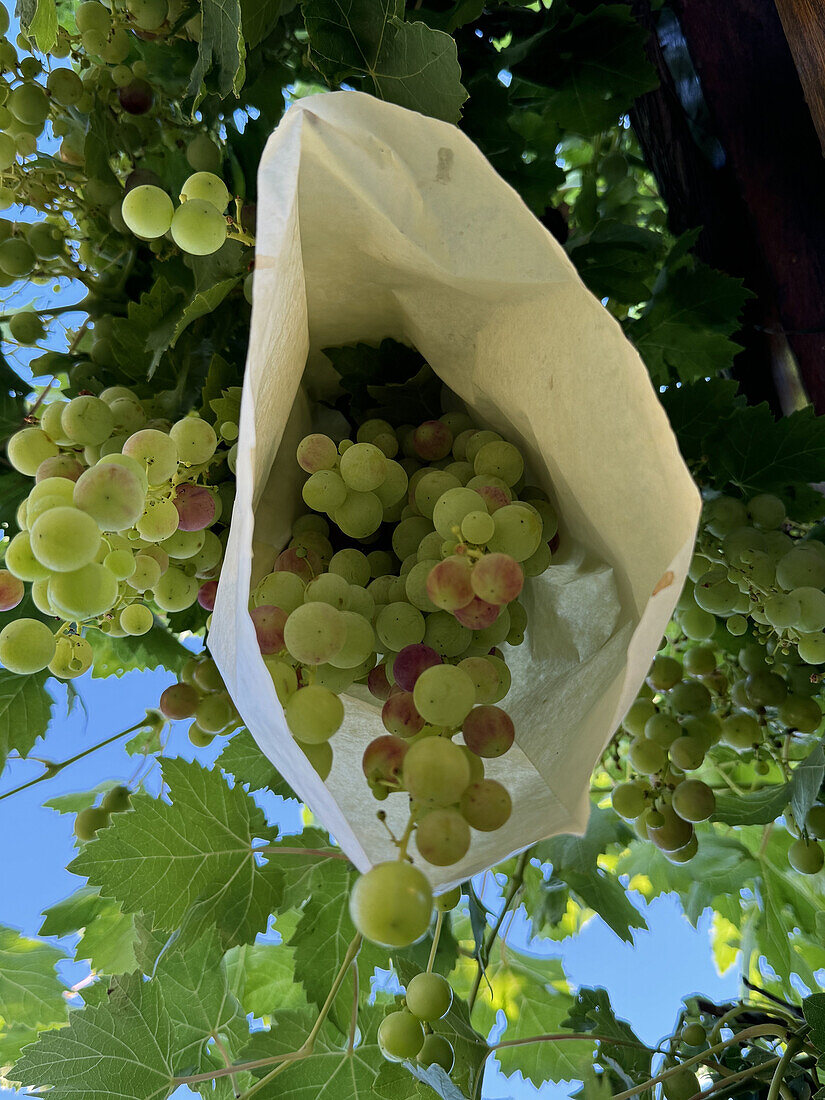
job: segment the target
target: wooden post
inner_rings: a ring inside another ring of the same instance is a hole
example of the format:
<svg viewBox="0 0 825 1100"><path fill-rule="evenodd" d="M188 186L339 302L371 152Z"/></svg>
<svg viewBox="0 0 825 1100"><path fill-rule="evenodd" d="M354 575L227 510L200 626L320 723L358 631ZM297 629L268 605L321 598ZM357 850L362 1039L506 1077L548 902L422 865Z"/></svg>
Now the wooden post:
<svg viewBox="0 0 825 1100"><path fill-rule="evenodd" d="M776 5L795 64L813 122L818 133L821 149L825 154L825 8L820 0L775 0Z"/></svg>

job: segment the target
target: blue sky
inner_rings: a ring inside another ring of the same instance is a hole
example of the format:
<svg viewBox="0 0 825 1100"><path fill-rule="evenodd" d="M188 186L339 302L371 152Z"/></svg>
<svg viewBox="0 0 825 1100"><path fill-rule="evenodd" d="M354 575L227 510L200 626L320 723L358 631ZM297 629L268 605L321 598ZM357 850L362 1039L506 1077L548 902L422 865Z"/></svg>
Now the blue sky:
<svg viewBox="0 0 825 1100"><path fill-rule="evenodd" d="M599 918L593 918L577 937L548 945L548 953L560 957L573 985L602 986L608 990L616 1013L629 1021L643 1039L653 1043L672 1030L683 996L699 991L716 1000L737 995L737 968L720 977L716 972L709 945L707 917L695 931L685 920L674 897L668 896L647 905L638 900L651 930L635 933L635 944L623 944ZM73 855L72 817L42 807L41 802L58 794L88 789L105 780L126 781L133 776L137 762L117 743L95 753L46 782L0 802L0 835L6 838L3 855L5 890L0 906L0 922L36 936L43 909L68 895L83 882L65 870ZM65 689L56 684L57 701L53 723L41 755L59 761L136 722L146 708L157 704L162 689L174 680L167 672L147 672L100 680L86 676L75 682L81 697L67 715ZM485 1083L484 1100L549 1100L570 1095L568 1086L545 1085L540 1091L517 1076L507 1079L490 1066ZM194 750L186 735L186 722L172 727L168 752L208 764L216 757L225 740L219 737L208 750ZM287 833L300 829L299 804L269 797L261 804ZM39 765L14 760L0 782L4 791L40 773ZM63 964L60 975L69 986L89 973L84 963ZM517 921L510 941L524 947L524 925ZM153 772L148 779L149 790L156 790Z"/></svg>

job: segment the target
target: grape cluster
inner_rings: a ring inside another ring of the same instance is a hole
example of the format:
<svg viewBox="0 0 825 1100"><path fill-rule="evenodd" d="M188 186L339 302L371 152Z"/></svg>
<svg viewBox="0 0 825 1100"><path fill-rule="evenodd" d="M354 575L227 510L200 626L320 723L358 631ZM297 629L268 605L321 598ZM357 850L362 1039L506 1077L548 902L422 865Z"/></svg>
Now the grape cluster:
<svg viewBox="0 0 825 1100"><path fill-rule="evenodd" d="M454 1064L454 1049L447 1038L432 1031L431 1026L446 1015L452 1004L453 992L447 980L439 974L428 971L416 974L407 984L404 1006L386 1015L378 1028L378 1045L385 1058L390 1061L416 1060L423 1066L438 1065L449 1074Z"/></svg>
<svg viewBox="0 0 825 1100"><path fill-rule="evenodd" d="M522 643L528 616L518 599L526 579L547 569L558 522L544 492L524 485L524 463L517 449L494 432L478 430L464 413L447 413L439 419L395 429L384 419L369 419L358 428L355 441L314 434L300 441L296 460L308 476L302 488L304 502L315 511L296 520L292 540L254 592L251 615L261 651L294 736L325 779L332 765L331 739L345 719L340 694L356 683L365 684L381 704L386 733L370 742L363 755L363 771L376 800L404 791L411 803L410 827L419 855L430 864L447 867L460 861L470 848L472 830L498 830L511 816L511 799L502 782L485 776L485 762L501 757L513 744L515 732L511 716L499 705L510 687L510 675L498 645ZM367 540L370 551L346 543Z"/></svg>
<svg viewBox="0 0 825 1100"><path fill-rule="evenodd" d="M176 721L194 719L189 728L189 739L197 748L207 747L217 734L227 734L242 724L215 662L204 654L189 659L182 669L180 681L165 689L160 698L159 709L165 718Z"/></svg>
<svg viewBox="0 0 825 1100"><path fill-rule="evenodd" d="M783 650L777 642L764 645L750 642L719 664L713 648L699 644L656 655L648 675L647 683L623 720L617 753L631 776L612 788L612 805L618 814L635 825L638 836L651 841L675 863L688 862L699 849L694 825L712 818L717 805L714 787L728 789L719 771L733 760L751 764L755 774L769 782L784 782L790 761L808 753L808 742L821 725L823 714L816 696L821 689L817 677L794 650ZM825 835L825 806L814 806L798 828L788 808L784 819L798 836L789 853L790 864L803 873L817 873L825 861L818 839Z"/></svg>
<svg viewBox="0 0 825 1100"><path fill-rule="evenodd" d="M170 233L173 241L182 251L195 256L208 255L218 250L227 238L229 224L225 216L230 197L228 189L220 177L209 171L199 171L187 177L180 194L180 204L176 209L166 191L153 184L140 184L127 192L121 206L123 221L132 232L144 240L154 240Z"/></svg>
<svg viewBox="0 0 825 1100"><path fill-rule="evenodd" d="M10 465L35 482L16 514L19 531L5 548L5 569L0 572L0 608L10 610L22 600L25 582L30 583L32 601L43 615L63 620L56 633L41 620L19 617L0 630L0 661L11 673L28 674L47 668L57 677L72 678L83 674L93 662L93 648L83 632L93 628L114 637L145 634L153 625L155 612L180 612L198 601L207 612L212 609L224 544L211 528L232 505L232 484L226 482L227 491L206 483L215 467L228 457L212 425L193 415L174 422L148 418L144 407L131 390L116 385L97 396L85 395L44 405L39 422L17 432L7 443Z"/></svg>
<svg viewBox="0 0 825 1100"><path fill-rule="evenodd" d="M696 551L677 611L677 619L686 637L699 641L710 638L715 628L717 616L725 619L728 632L742 637L748 629L748 617L755 622L758 637L773 638L783 652L795 648L804 662L811 665L825 664L825 544L815 538L792 538L783 502L772 494L759 494L746 503L728 496L719 496L707 502L703 511Z"/></svg>
<svg viewBox="0 0 825 1100"><path fill-rule="evenodd" d="M107 826L113 813L120 813L128 811L131 807L131 795L128 787L119 784L106 792L99 805L87 808L79 812L75 817L74 830L76 837L81 841L85 842L93 839L98 830Z"/></svg>

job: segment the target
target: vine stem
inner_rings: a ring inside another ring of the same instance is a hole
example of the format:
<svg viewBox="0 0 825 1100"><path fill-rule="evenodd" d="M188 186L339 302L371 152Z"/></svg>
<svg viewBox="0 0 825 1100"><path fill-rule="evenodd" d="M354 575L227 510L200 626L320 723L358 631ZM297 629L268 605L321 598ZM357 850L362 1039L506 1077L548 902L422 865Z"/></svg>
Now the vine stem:
<svg viewBox="0 0 825 1100"><path fill-rule="evenodd" d="M53 777L70 765L117 740L146 726L148 721L144 720L84 750L70 758L60 763L51 763L45 766L45 770L39 776L0 795L0 801Z"/></svg>
<svg viewBox="0 0 825 1100"><path fill-rule="evenodd" d="M231 1061L224 1045L215 1031L213 1031L212 1036L216 1047L224 1061L226 1067L231 1067ZM233 1094L237 1100L241 1095L239 1090L237 1080L235 1075L230 1075L230 1080L232 1087Z"/></svg>
<svg viewBox="0 0 825 1100"><path fill-rule="evenodd" d="M479 948L478 968L468 1000L468 1014L472 1013L491 949L497 937L510 906L523 883L524 872L530 855L530 848L519 856L502 908L495 923Z"/></svg>
<svg viewBox="0 0 825 1100"><path fill-rule="evenodd" d="M792 1037L787 1044L786 1047L777 1064L771 1082L766 1100L778 1100L786 1068L802 1044L803 1040L801 1036L797 1035Z"/></svg>
<svg viewBox="0 0 825 1100"><path fill-rule="evenodd" d="M441 933L444 919L444 913L439 910L437 917L436 924L433 936L433 940L427 964L426 972L430 973L433 967Z"/></svg>
<svg viewBox="0 0 825 1100"><path fill-rule="evenodd" d="M775 1058L759 1065L753 1066L745 1070L727 1076L695 1094L689 1100L708 1100L722 1091L727 1092L731 1085L744 1081L762 1071L777 1066L781 1059Z"/></svg>
<svg viewBox="0 0 825 1100"><path fill-rule="evenodd" d="M710 1055L714 1055L731 1046L741 1044L749 1039L769 1035L775 1036L786 1034L785 1030L775 1025L764 1024L750 1027L694 1056L644 1082L625 1091L614 1095L610 1100L628 1100L656 1084L673 1077L684 1069L706 1061ZM700 1093L703 1098L710 1093ZM726 1083L734 1079L726 1078ZM760 1068L769 1063L764 1063Z"/></svg>
<svg viewBox="0 0 825 1100"><path fill-rule="evenodd" d="M490 1053L503 1048L522 1046L540 1042L577 1041L603 1042L626 1047L645 1050L649 1049L644 1044L622 1039L599 1035L592 1033L566 1033L553 1033L503 1041L492 1045L488 1048Z"/></svg>
<svg viewBox="0 0 825 1100"><path fill-rule="evenodd" d="M268 845L253 849L258 854L275 853L281 855L294 855L321 856L329 858L343 860L349 862L348 858L343 852L331 850L294 847L289 847L277 845Z"/></svg>

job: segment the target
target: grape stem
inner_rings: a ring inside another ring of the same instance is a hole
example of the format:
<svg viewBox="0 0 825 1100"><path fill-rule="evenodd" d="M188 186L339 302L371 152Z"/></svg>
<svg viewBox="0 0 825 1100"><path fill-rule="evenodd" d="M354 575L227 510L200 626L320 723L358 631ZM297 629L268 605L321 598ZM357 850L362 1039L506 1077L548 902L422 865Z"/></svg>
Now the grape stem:
<svg viewBox="0 0 825 1100"><path fill-rule="evenodd" d="M145 719L128 728L109 737L62 762L44 762L44 771L40 775L29 781L1 794L0 801L31 787L45 780L52 778L67 767L94 752L122 738L147 726L147 720Z"/></svg>
<svg viewBox="0 0 825 1100"><path fill-rule="evenodd" d="M771 1082L766 1100L778 1100L779 1095L786 1069L801 1045L803 1041L802 1036L796 1035L789 1040L784 1051L777 1064Z"/></svg>
<svg viewBox="0 0 825 1100"><path fill-rule="evenodd" d="M767 1035L776 1036L785 1036L786 1030L778 1025L762 1024L745 1029L728 1039L715 1044L699 1054L683 1061L678 1065L663 1071L654 1077L623 1092L614 1095L610 1100L626 1100L679 1073L684 1069L700 1063L707 1062L709 1056L714 1055L729 1047L743 1043L750 1039ZM769 1061L746 1072L749 1074L774 1064ZM738 1076L725 1078L726 1086ZM698 1095L703 1098L711 1094L703 1091Z"/></svg>
<svg viewBox="0 0 825 1100"><path fill-rule="evenodd" d="M343 860L349 862L348 858L343 852L330 849L315 849L296 847L288 847L275 844L263 846L254 850L256 854L262 854L273 853L281 855L291 855L320 856L328 858Z"/></svg>
<svg viewBox="0 0 825 1100"><path fill-rule="evenodd" d="M213 1030L211 1034L216 1048L220 1054L227 1068L232 1068L230 1059L227 1051L220 1039L217 1033ZM233 1094L237 1100L241 1095L238 1085L236 1075L232 1074L230 1078Z"/></svg>
<svg viewBox="0 0 825 1100"><path fill-rule="evenodd" d="M433 936L433 940L428 960L426 971L429 974L432 970L436 955L444 919L444 913L439 911L437 917L436 924Z"/></svg>
<svg viewBox="0 0 825 1100"><path fill-rule="evenodd" d="M519 856L501 910L495 923L479 947L477 961L478 968L468 1000L468 1013L471 1015L486 968L490 953L511 904L523 884L524 873L532 850L528 849Z"/></svg>

